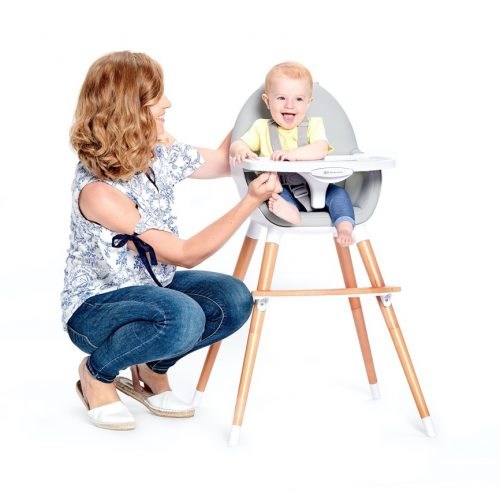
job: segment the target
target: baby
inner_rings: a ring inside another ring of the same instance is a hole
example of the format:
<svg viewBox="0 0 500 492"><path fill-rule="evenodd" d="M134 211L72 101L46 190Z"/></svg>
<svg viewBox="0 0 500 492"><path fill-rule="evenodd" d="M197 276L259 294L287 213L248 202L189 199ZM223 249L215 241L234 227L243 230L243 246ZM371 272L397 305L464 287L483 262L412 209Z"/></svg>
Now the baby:
<svg viewBox="0 0 500 492"><path fill-rule="evenodd" d="M236 164L248 158L257 158L258 155L279 161L316 160L322 159L333 149L329 146L322 118L314 117L306 119L306 113L312 100L313 81L309 70L299 63L285 62L274 66L267 75L265 81L265 91L262 98L270 112L272 119L258 119L246 133L230 146L230 154ZM349 197L345 189L330 183L327 189L325 202L337 232L337 240L340 245L347 246L353 243L352 234L354 223L354 211ZM302 205L287 187L282 187L281 192L273 194L268 203L269 210L282 219L293 224L299 224L301 220L299 210Z"/></svg>

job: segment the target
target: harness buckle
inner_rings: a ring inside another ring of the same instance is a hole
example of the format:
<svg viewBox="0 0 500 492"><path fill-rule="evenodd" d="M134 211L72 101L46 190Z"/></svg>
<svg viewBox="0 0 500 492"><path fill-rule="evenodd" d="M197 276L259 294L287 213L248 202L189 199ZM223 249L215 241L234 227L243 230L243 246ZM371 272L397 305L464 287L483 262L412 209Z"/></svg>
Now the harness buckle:
<svg viewBox="0 0 500 492"><path fill-rule="evenodd" d="M289 187L291 191L295 198L301 198L309 195L309 192L306 184L304 183L300 183L302 184L294 185L288 184Z"/></svg>

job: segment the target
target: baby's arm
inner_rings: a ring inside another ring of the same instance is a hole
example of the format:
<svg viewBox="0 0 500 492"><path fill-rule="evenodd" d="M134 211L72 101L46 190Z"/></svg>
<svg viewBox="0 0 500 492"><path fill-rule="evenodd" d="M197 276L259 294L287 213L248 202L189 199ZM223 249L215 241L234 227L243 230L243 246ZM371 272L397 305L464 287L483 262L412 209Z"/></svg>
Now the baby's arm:
<svg viewBox="0 0 500 492"><path fill-rule="evenodd" d="M239 139L232 143L230 147L230 157L234 159L234 163L239 164L246 158L255 159L259 157L253 152L248 144L246 144L243 140Z"/></svg>
<svg viewBox="0 0 500 492"><path fill-rule="evenodd" d="M270 156L271 160L287 160L292 161L315 160L323 159L327 154L329 150L329 146L327 140L319 140L314 143L299 147L295 149L274 151Z"/></svg>

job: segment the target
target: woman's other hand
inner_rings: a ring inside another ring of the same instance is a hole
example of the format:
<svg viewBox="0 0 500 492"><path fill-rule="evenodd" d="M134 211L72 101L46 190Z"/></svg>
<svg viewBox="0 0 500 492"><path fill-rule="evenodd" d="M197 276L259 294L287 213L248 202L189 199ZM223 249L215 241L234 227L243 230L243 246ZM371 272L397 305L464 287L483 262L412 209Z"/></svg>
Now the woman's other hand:
<svg viewBox="0 0 500 492"><path fill-rule="evenodd" d="M272 195L272 194L277 192L277 190L281 188L278 178L277 173L265 172L261 174L249 184L248 191L248 195L256 199L260 202L263 202L269 199Z"/></svg>

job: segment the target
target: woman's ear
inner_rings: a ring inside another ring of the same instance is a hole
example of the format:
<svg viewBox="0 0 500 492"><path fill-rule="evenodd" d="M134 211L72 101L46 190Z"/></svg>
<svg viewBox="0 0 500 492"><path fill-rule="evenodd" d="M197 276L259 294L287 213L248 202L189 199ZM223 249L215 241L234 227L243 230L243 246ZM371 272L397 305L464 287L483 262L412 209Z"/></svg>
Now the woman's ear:
<svg viewBox="0 0 500 492"><path fill-rule="evenodd" d="M269 98L267 94L265 93L262 94L262 99L266 105L269 110Z"/></svg>

